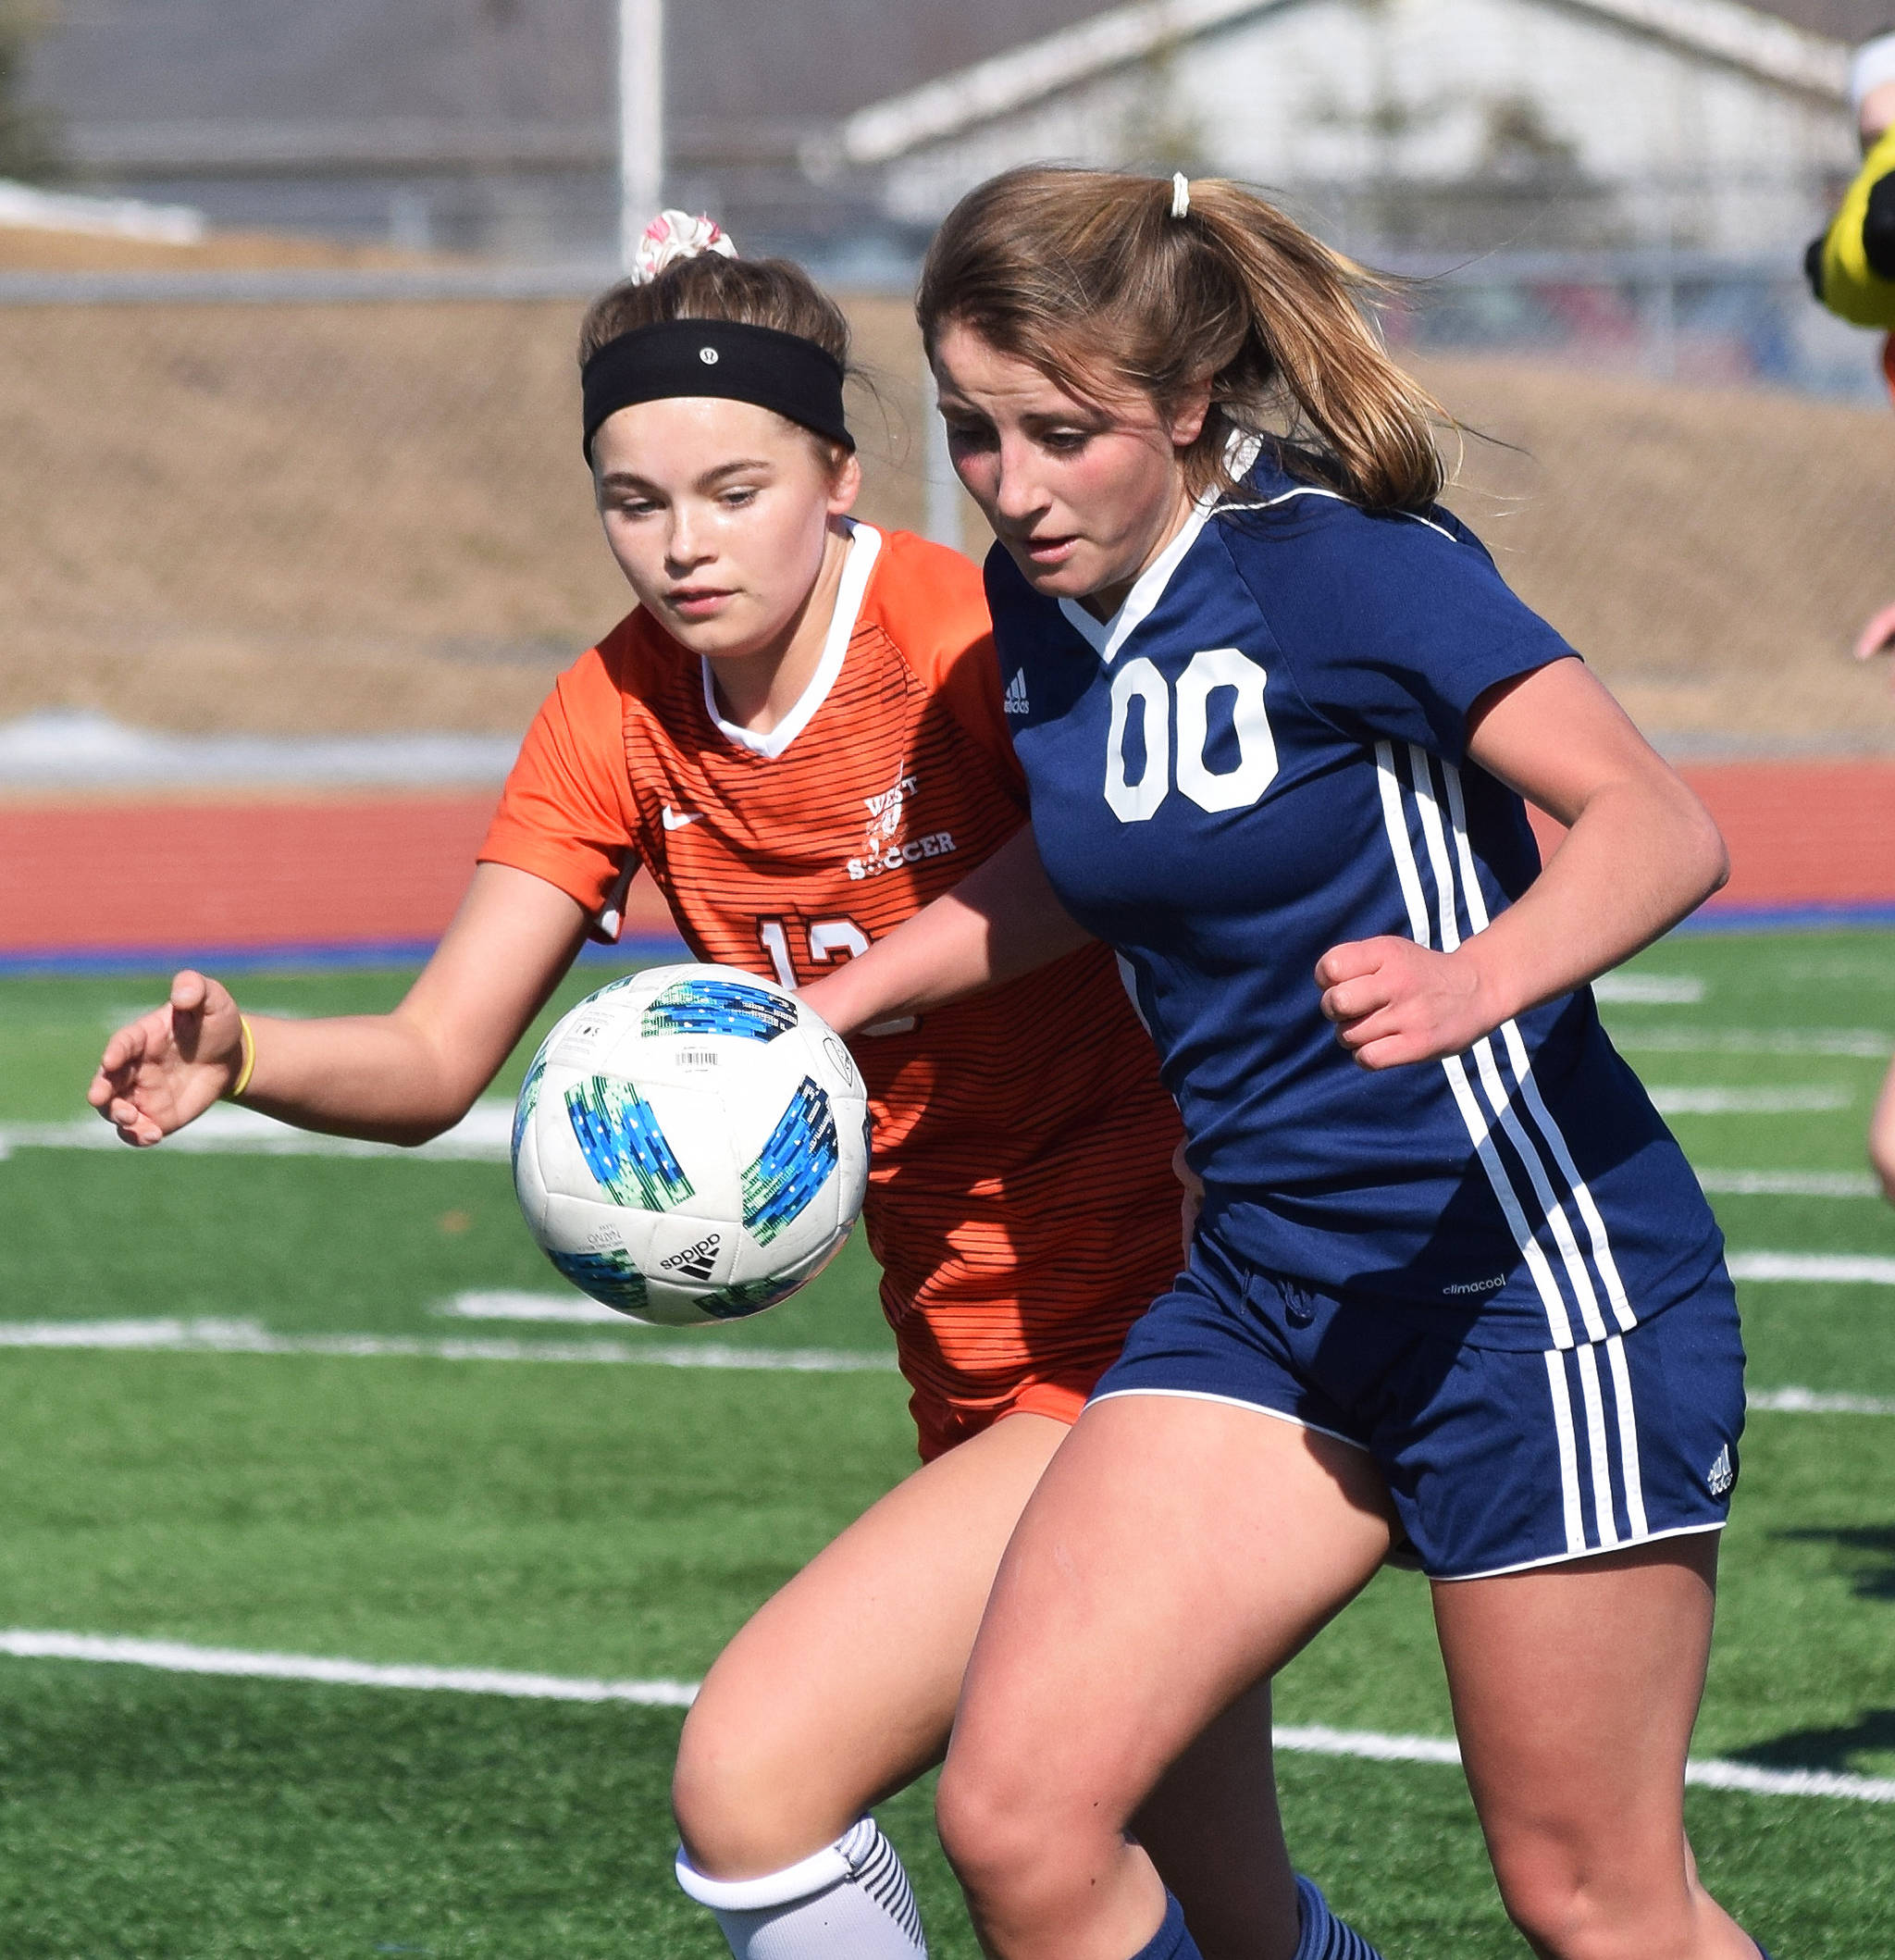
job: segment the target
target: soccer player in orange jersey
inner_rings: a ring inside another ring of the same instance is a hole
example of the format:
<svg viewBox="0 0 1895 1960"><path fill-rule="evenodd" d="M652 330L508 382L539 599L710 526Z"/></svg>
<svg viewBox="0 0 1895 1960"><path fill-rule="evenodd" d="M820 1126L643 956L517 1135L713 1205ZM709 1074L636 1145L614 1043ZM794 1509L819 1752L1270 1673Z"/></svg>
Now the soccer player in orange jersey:
<svg viewBox="0 0 1895 1960"><path fill-rule="evenodd" d="M848 331L840 312L789 264L737 261L715 228L669 213L650 237L646 273L596 303L583 329L587 444L607 540L639 605L560 680L527 735L459 913L403 1002L390 1015L303 1022L245 1017L215 980L180 973L167 1003L111 1037L90 1095L128 1143L153 1144L230 1093L278 1119L329 1132L415 1144L457 1122L497 1070L640 864L658 881L694 954L799 984L823 974L948 888L1021 827L1024 813L977 569L948 550L848 520L861 475L841 411ZM867 1811L942 1757L970 1646L1002 1550L1033 1486L1133 1321L1178 1264L1177 1118L1106 949L1092 945L1016 984L930 1017L867 1030L856 1051L873 1099L875 1154L866 1219L925 1460L754 1616L716 1662L686 1724L675 1784L681 1883L714 1912L740 1960L908 1960L926 1951L906 1876ZM1143 1837L1215 1960L1289 1960L1296 1895L1274 1809L1266 1699L1249 1696L1183 1761L1140 1821Z"/></svg>

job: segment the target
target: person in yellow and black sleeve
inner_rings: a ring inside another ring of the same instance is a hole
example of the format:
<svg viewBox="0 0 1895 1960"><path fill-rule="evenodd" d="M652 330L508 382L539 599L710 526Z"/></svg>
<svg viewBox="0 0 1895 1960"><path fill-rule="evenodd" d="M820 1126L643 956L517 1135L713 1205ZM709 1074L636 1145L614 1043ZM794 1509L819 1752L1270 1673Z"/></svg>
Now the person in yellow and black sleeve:
<svg viewBox="0 0 1895 1960"><path fill-rule="evenodd" d="M1805 255L1805 269L1816 299L1841 317L1858 325L1895 330L1895 31L1888 31L1860 45L1851 65L1850 92L1865 160L1827 229L1812 242Z"/></svg>
<svg viewBox="0 0 1895 1960"><path fill-rule="evenodd" d="M1885 329L1881 366L1895 395L1895 27L1860 44L1852 60L1849 93L1865 160L1829 225L1808 247L1803 263L1814 294L1826 307L1853 324ZM1864 627L1854 650L1859 661L1895 651L1895 603L1879 610Z"/></svg>
<svg viewBox="0 0 1895 1960"><path fill-rule="evenodd" d="M1886 329L1882 366L1895 393L1895 30L1862 43L1852 59L1849 88L1865 160L1827 229L1807 249L1804 267L1815 297L1837 315L1855 324ZM1879 1096L1867 1140L1870 1160L1890 1201L1895 1203L1895 1068L1890 1069ZM1858 661L1895 651L1895 603L1876 613L1861 631L1854 651Z"/></svg>

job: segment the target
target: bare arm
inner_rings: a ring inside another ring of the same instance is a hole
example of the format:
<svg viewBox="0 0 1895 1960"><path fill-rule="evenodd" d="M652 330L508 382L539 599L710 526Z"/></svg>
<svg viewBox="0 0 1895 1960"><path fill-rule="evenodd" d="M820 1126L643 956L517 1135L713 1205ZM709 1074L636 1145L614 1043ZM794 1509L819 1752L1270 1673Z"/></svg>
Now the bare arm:
<svg viewBox="0 0 1895 1960"><path fill-rule="evenodd" d="M511 867L482 863L436 952L400 1005L389 1014L301 1021L251 1017L256 1059L243 1104L303 1128L403 1144L420 1143L457 1123L496 1072L570 964L584 935L585 914L578 904L550 883ZM151 1145L195 1118L233 1086L242 1062L238 1005L220 983L188 970L175 976L168 1003L117 1032L107 1043L88 1098L128 1144Z"/></svg>
<svg viewBox="0 0 1895 1960"><path fill-rule="evenodd" d="M1023 828L955 887L836 971L802 989L802 999L844 1035L885 1020L923 1013L1041 966L1086 943L1090 937L1061 907L1047 880L1028 826Z"/></svg>
<svg viewBox="0 0 1895 1960"><path fill-rule="evenodd" d="M1338 1037L1366 1067L1380 1068L1455 1054L1526 1008L1592 980L1667 930L1725 883L1729 865L1721 837L1699 799L1649 746L1604 687L1576 660L1565 660L1489 691L1471 716L1468 752L1481 766L1569 827L1567 837L1530 888L1486 929L1449 954L1391 937L1337 946L1317 964L1323 1012L1338 1025Z"/></svg>

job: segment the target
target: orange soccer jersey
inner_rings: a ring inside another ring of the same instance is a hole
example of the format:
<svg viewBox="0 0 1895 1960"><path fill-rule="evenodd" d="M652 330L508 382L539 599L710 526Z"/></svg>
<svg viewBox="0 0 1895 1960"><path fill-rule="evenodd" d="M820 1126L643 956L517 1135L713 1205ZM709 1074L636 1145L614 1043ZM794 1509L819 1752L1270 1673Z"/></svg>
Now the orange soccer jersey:
<svg viewBox="0 0 1895 1960"><path fill-rule="evenodd" d="M724 722L705 666L636 611L561 678L528 733L480 855L546 878L596 913L634 859L650 869L696 956L804 985L953 886L1023 822L1024 792L1005 724L979 572L957 554L909 535L857 526L819 669L796 709L765 738ZM1071 1420L1140 1310L1169 1284L1178 1263L1178 1191L1169 1168L1179 1122L1106 949L1096 945L983 996L853 1042L873 1110L873 1163L865 1219L926 1456L1022 1407Z"/></svg>

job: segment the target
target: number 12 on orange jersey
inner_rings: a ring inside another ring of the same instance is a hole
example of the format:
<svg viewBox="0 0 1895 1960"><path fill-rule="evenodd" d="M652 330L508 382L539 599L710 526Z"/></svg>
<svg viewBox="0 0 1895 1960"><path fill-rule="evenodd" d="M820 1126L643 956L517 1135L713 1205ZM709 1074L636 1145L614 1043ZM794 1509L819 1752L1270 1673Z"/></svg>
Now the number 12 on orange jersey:
<svg viewBox="0 0 1895 1960"><path fill-rule="evenodd" d="M867 951L871 937L854 920L846 917L814 921L807 926L806 947L810 964L817 969ZM801 920L761 916L757 922L757 938L771 961L775 978L784 988L794 990L799 986L791 948L791 931L803 932ZM909 1016L877 1023L861 1031L864 1036L876 1036L910 1032L917 1025L916 1017Z"/></svg>

